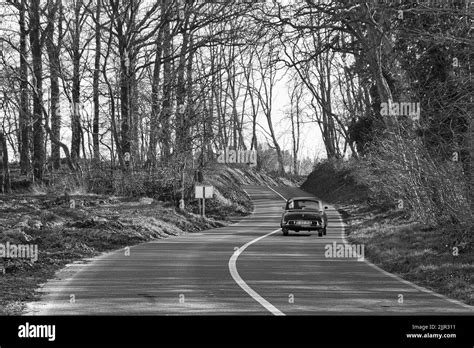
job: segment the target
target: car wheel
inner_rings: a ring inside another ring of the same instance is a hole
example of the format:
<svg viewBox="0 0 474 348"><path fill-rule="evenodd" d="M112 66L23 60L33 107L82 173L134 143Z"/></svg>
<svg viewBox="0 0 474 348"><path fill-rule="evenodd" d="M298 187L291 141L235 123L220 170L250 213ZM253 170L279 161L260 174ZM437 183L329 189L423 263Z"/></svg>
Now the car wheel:
<svg viewBox="0 0 474 348"><path fill-rule="evenodd" d="M323 230L321 229L319 230L318 231L318 236L321 237L323 236Z"/></svg>
<svg viewBox="0 0 474 348"><path fill-rule="evenodd" d="M289 230L286 228L282 228L283 235L286 236L288 235Z"/></svg>

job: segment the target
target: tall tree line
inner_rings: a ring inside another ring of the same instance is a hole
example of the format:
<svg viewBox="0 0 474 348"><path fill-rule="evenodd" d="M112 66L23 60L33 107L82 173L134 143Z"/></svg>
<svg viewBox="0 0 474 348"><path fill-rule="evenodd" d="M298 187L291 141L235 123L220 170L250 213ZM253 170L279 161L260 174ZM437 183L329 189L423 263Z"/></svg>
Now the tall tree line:
<svg viewBox="0 0 474 348"><path fill-rule="evenodd" d="M311 124L320 131L327 158L364 157L375 139L392 136L396 144L417 134L421 146L447 160L457 151L467 179L471 172L472 152L468 142L472 121L469 113L472 91L471 73L472 43L469 39L472 17L465 1L447 11L424 4L416 6L317 0L290 3L226 4L168 0L157 1L135 0L10 0L4 11L4 23L9 22L9 30L2 26L3 55L1 68L17 88L9 89L2 78L3 99L8 100L2 110L4 138L19 160L23 174L31 173L36 180L41 180L45 171L59 169L63 156L69 168L78 172L93 159L99 164L105 160L125 171L145 166L151 168L177 161L183 165L193 165L194 154L200 155L202 164L218 148L227 147L257 149L264 142L275 152L279 171L283 174L287 165L282 144L286 131L290 134L293 165L296 169L301 124ZM274 92L275 85L283 75L297 79L290 94L294 108L285 131L277 126ZM424 111L419 124L401 118L381 116L382 103L392 103L403 99L420 100ZM405 169L415 178L409 155L401 159ZM450 35L439 34L449 29Z"/></svg>

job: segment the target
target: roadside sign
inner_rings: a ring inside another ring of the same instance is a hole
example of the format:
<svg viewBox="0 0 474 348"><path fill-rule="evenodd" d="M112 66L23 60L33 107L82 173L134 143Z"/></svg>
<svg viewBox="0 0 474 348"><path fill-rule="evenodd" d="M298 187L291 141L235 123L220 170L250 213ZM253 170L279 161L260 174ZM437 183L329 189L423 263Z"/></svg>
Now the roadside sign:
<svg viewBox="0 0 474 348"><path fill-rule="evenodd" d="M213 198L213 186L197 185L195 187L195 198L199 198L201 199L206 198L204 199Z"/></svg>
<svg viewBox="0 0 474 348"><path fill-rule="evenodd" d="M200 199L200 205L201 215L205 217L205 200L213 197L213 186L197 185L195 187L195 197L196 199ZM201 199L202 201L202 207L201 204Z"/></svg>
<svg viewBox="0 0 474 348"><path fill-rule="evenodd" d="M204 198L203 186L197 185L195 187L195 197L196 199L200 199Z"/></svg>

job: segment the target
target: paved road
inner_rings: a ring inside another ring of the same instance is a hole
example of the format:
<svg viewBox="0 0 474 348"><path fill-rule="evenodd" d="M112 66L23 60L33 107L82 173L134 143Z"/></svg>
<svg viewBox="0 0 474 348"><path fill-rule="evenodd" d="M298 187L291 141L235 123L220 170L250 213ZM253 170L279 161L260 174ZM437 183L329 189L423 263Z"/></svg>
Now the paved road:
<svg viewBox="0 0 474 348"><path fill-rule="evenodd" d="M42 300L28 305L28 315L143 314L153 315L172 314L240 314L277 315L310 314L474 314L474 308L429 292L384 272L365 262L347 258L325 258L325 244L343 243L343 226L338 213L332 207L328 210L329 226L326 237L300 232L284 237L278 227L283 205L283 197L305 194L297 188L271 188L247 185L246 190L254 202L255 208L254 214L231 226L142 244L130 248L129 257L123 250L106 254L86 264L73 265L60 272L59 279L50 281L42 288ZM399 303L401 294L404 302Z"/></svg>

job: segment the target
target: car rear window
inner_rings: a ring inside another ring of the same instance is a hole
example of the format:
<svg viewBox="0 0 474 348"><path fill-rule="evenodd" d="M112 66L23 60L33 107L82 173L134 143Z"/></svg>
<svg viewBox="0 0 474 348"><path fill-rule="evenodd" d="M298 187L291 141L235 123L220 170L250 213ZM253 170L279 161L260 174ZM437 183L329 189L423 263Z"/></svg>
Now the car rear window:
<svg viewBox="0 0 474 348"><path fill-rule="evenodd" d="M294 209L313 210L318 210L320 209L318 201L306 200L293 200L295 201L290 201L288 204L288 209Z"/></svg>

